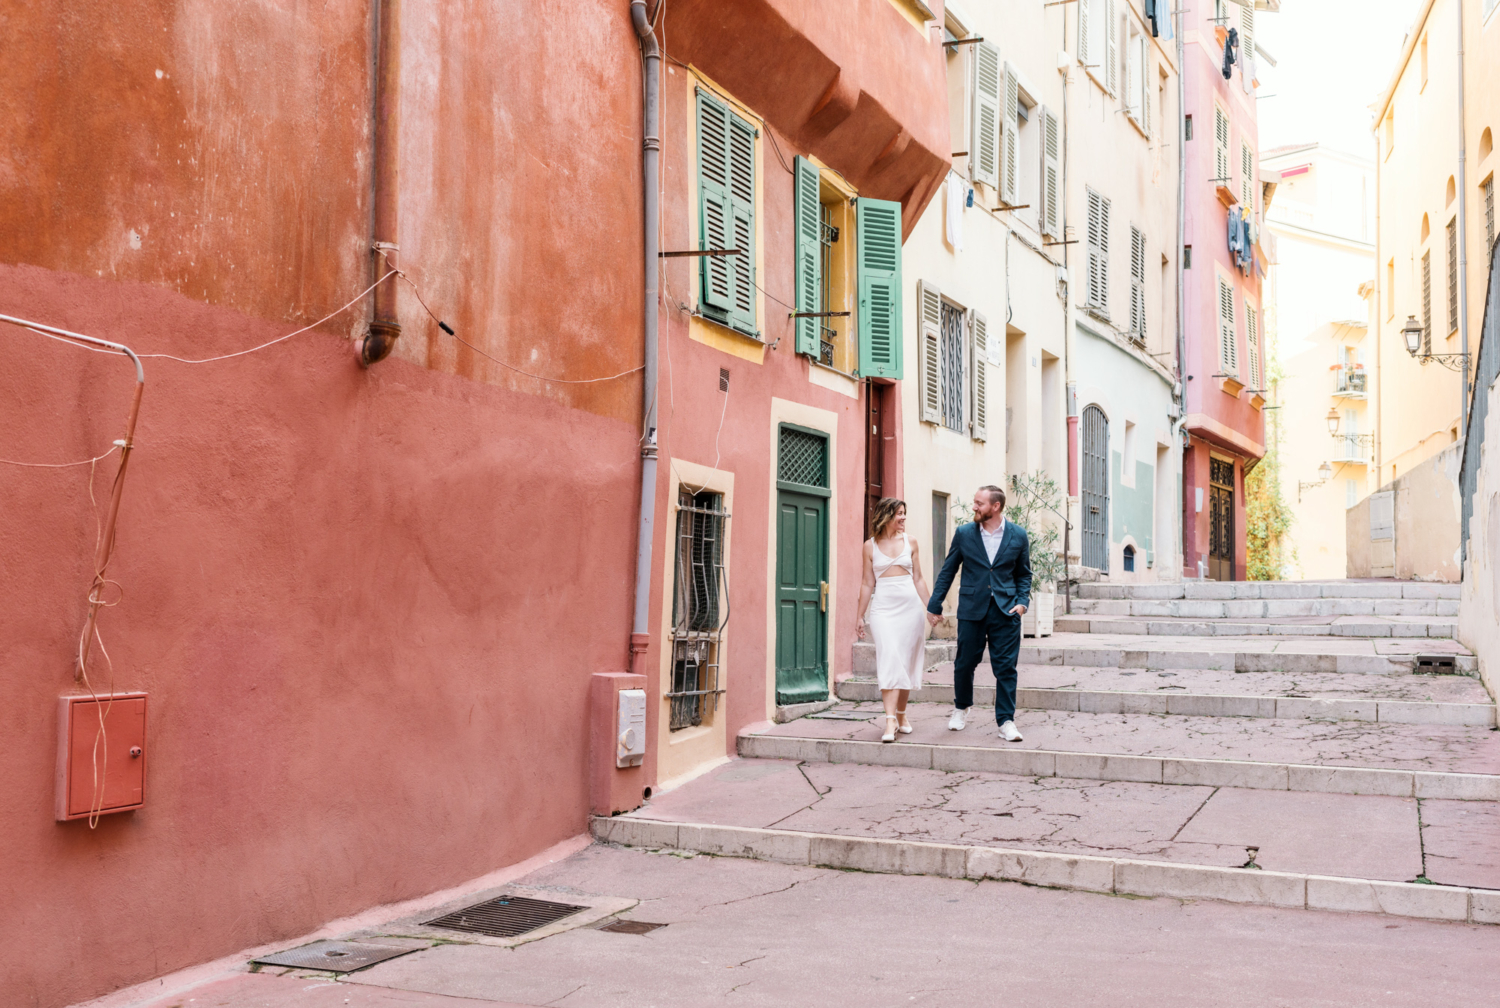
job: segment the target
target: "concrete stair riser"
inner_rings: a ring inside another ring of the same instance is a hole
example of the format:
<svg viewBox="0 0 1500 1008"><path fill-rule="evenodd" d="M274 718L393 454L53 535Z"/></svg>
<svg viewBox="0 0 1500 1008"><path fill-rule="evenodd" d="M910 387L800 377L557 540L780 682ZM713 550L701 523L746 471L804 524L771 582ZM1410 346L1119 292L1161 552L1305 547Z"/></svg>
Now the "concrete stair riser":
<svg viewBox="0 0 1500 1008"><path fill-rule="evenodd" d="M1457 617L1458 600L1440 599L1320 599L1207 601L1185 600L1112 600L1076 599L1071 614L1059 611L1056 615L1063 617L1091 616L1249 619L1322 616Z"/></svg>
<svg viewBox="0 0 1500 1008"><path fill-rule="evenodd" d="M1411 724L1495 726L1496 714L1494 705L1380 700L1143 692L1020 688L1017 692L1017 705L1024 709L1073 711L1110 714L1156 714L1343 720ZM858 702L880 702L878 683L868 680L846 680L838 684L837 695L842 700ZM911 693L911 702L953 704L954 695L952 686L931 684ZM975 704L988 707L994 703L994 687L975 686Z"/></svg>
<svg viewBox="0 0 1500 1008"><path fill-rule="evenodd" d="M1413 658L1406 656L1190 650L1151 650L1022 643L1019 654L1019 665L1073 666L1097 668L1192 669L1244 672L1338 672L1368 674L1402 674L1414 671ZM876 668L873 644L861 641L853 646L853 672L857 675L874 675ZM928 642L925 654L926 669L956 659L956 644L950 641ZM1454 674L1478 676L1477 657L1470 655L1455 655Z"/></svg>
<svg viewBox="0 0 1500 1008"><path fill-rule="evenodd" d="M649 849L689 850L707 854L869 872L1020 882L1038 886L1139 896L1213 900L1289 908L1317 909L1475 923L1500 923L1500 892L1486 890L1070 854L991 847L971 846L665 821L619 816L593 818L590 829L599 841Z"/></svg>
<svg viewBox="0 0 1500 1008"><path fill-rule="evenodd" d="M1454 638L1456 631L1456 620L1425 622L1356 622L1303 624L1281 623L1243 623L1222 619L1201 619L1191 618L1174 621L1113 617L1094 618L1088 615L1058 616L1054 623L1055 633L1076 633L1207 637L1286 636L1314 636L1376 638Z"/></svg>
<svg viewBox="0 0 1500 1008"><path fill-rule="evenodd" d="M1076 599L1201 600L1288 599L1370 599L1459 600L1460 588L1458 584L1401 582L1192 582L1126 585L1098 583L1078 585L1073 592Z"/></svg>
<svg viewBox="0 0 1500 1008"><path fill-rule="evenodd" d="M1277 790L1469 800L1500 801L1500 776L1475 774L1166 757L908 743L888 743L751 734L738 737L737 750L740 757L826 762L1093 780L1117 780Z"/></svg>

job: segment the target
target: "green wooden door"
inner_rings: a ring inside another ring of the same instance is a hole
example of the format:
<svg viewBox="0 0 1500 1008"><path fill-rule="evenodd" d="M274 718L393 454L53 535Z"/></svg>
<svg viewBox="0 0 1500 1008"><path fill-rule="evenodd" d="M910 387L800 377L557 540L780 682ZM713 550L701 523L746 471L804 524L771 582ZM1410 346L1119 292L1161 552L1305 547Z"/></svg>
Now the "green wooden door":
<svg viewBox="0 0 1500 1008"><path fill-rule="evenodd" d="M778 705L820 701L828 698L827 623L825 586L828 578L827 497L782 489L778 491L777 550L777 598L776 694Z"/></svg>

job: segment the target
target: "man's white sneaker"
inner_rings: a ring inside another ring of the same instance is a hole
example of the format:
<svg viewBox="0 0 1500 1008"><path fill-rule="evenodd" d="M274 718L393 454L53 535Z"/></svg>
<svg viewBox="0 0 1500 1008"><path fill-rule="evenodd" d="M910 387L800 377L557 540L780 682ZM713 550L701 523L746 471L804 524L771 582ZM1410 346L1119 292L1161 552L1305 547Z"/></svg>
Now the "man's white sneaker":
<svg viewBox="0 0 1500 1008"><path fill-rule="evenodd" d="M1013 721L1008 720L1000 726L1000 734L1003 739L1010 742L1018 742L1023 740L1023 736L1016 727Z"/></svg>
<svg viewBox="0 0 1500 1008"><path fill-rule="evenodd" d="M966 727L966 710L955 708L948 723L948 728L955 731L962 730Z"/></svg>

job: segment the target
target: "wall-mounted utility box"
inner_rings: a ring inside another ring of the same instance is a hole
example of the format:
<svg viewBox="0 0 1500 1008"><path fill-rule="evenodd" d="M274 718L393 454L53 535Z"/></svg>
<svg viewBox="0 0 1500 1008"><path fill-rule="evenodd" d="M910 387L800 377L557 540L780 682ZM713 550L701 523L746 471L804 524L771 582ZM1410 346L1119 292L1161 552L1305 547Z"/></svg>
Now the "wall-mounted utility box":
<svg viewBox="0 0 1500 1008"><path fill-rule="evenodd" d="M144 778L146 759L146 693L93 694L66 695L60 698L56 804L56 820L63 821L136 809L144 804Z"/></svg>
<svg viewBox="0 0 1500 1008"><path fill-rule="evenodd" d="M645 752L646 712L646 695L643 689L626 689L618 691L618 746L616 756L616 767L641 766Z"/></svg>

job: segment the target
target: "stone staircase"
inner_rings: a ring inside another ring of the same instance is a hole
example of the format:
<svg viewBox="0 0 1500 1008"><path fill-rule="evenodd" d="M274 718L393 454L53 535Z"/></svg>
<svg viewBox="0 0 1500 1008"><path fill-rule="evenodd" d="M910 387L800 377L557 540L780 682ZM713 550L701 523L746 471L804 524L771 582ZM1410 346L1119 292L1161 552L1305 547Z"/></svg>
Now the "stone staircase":
<svg viewBox="0 0 1500 1008"><path fill-rule="evenodd" d="M1071 625L1022 647L1017 721L1026 740L1010 745L999 739L992 717L993 685L979 685L967 730L946 730L952 695L953 642L929 642L927 679L908 709L915 732L883 745L872 650L855 645L855 676L839 684L837 706L785 724L753 726L738 738L738 759L628 814L594 821L595 835L608 842L864 870L1013 880L1042 886L1500 924L1500 740L1494 703L1475 676L1475 659L1450 636L1427 635L1456 600L1456 586L1384 582L1276 583L1082 586ZM1402 628L1393 634L1340 634L1338 620L1353 618ZM1207 632L1121 629L1121 624L1155 627L1176 619ZM994 682L982 665L976 683Z"/></svg>

